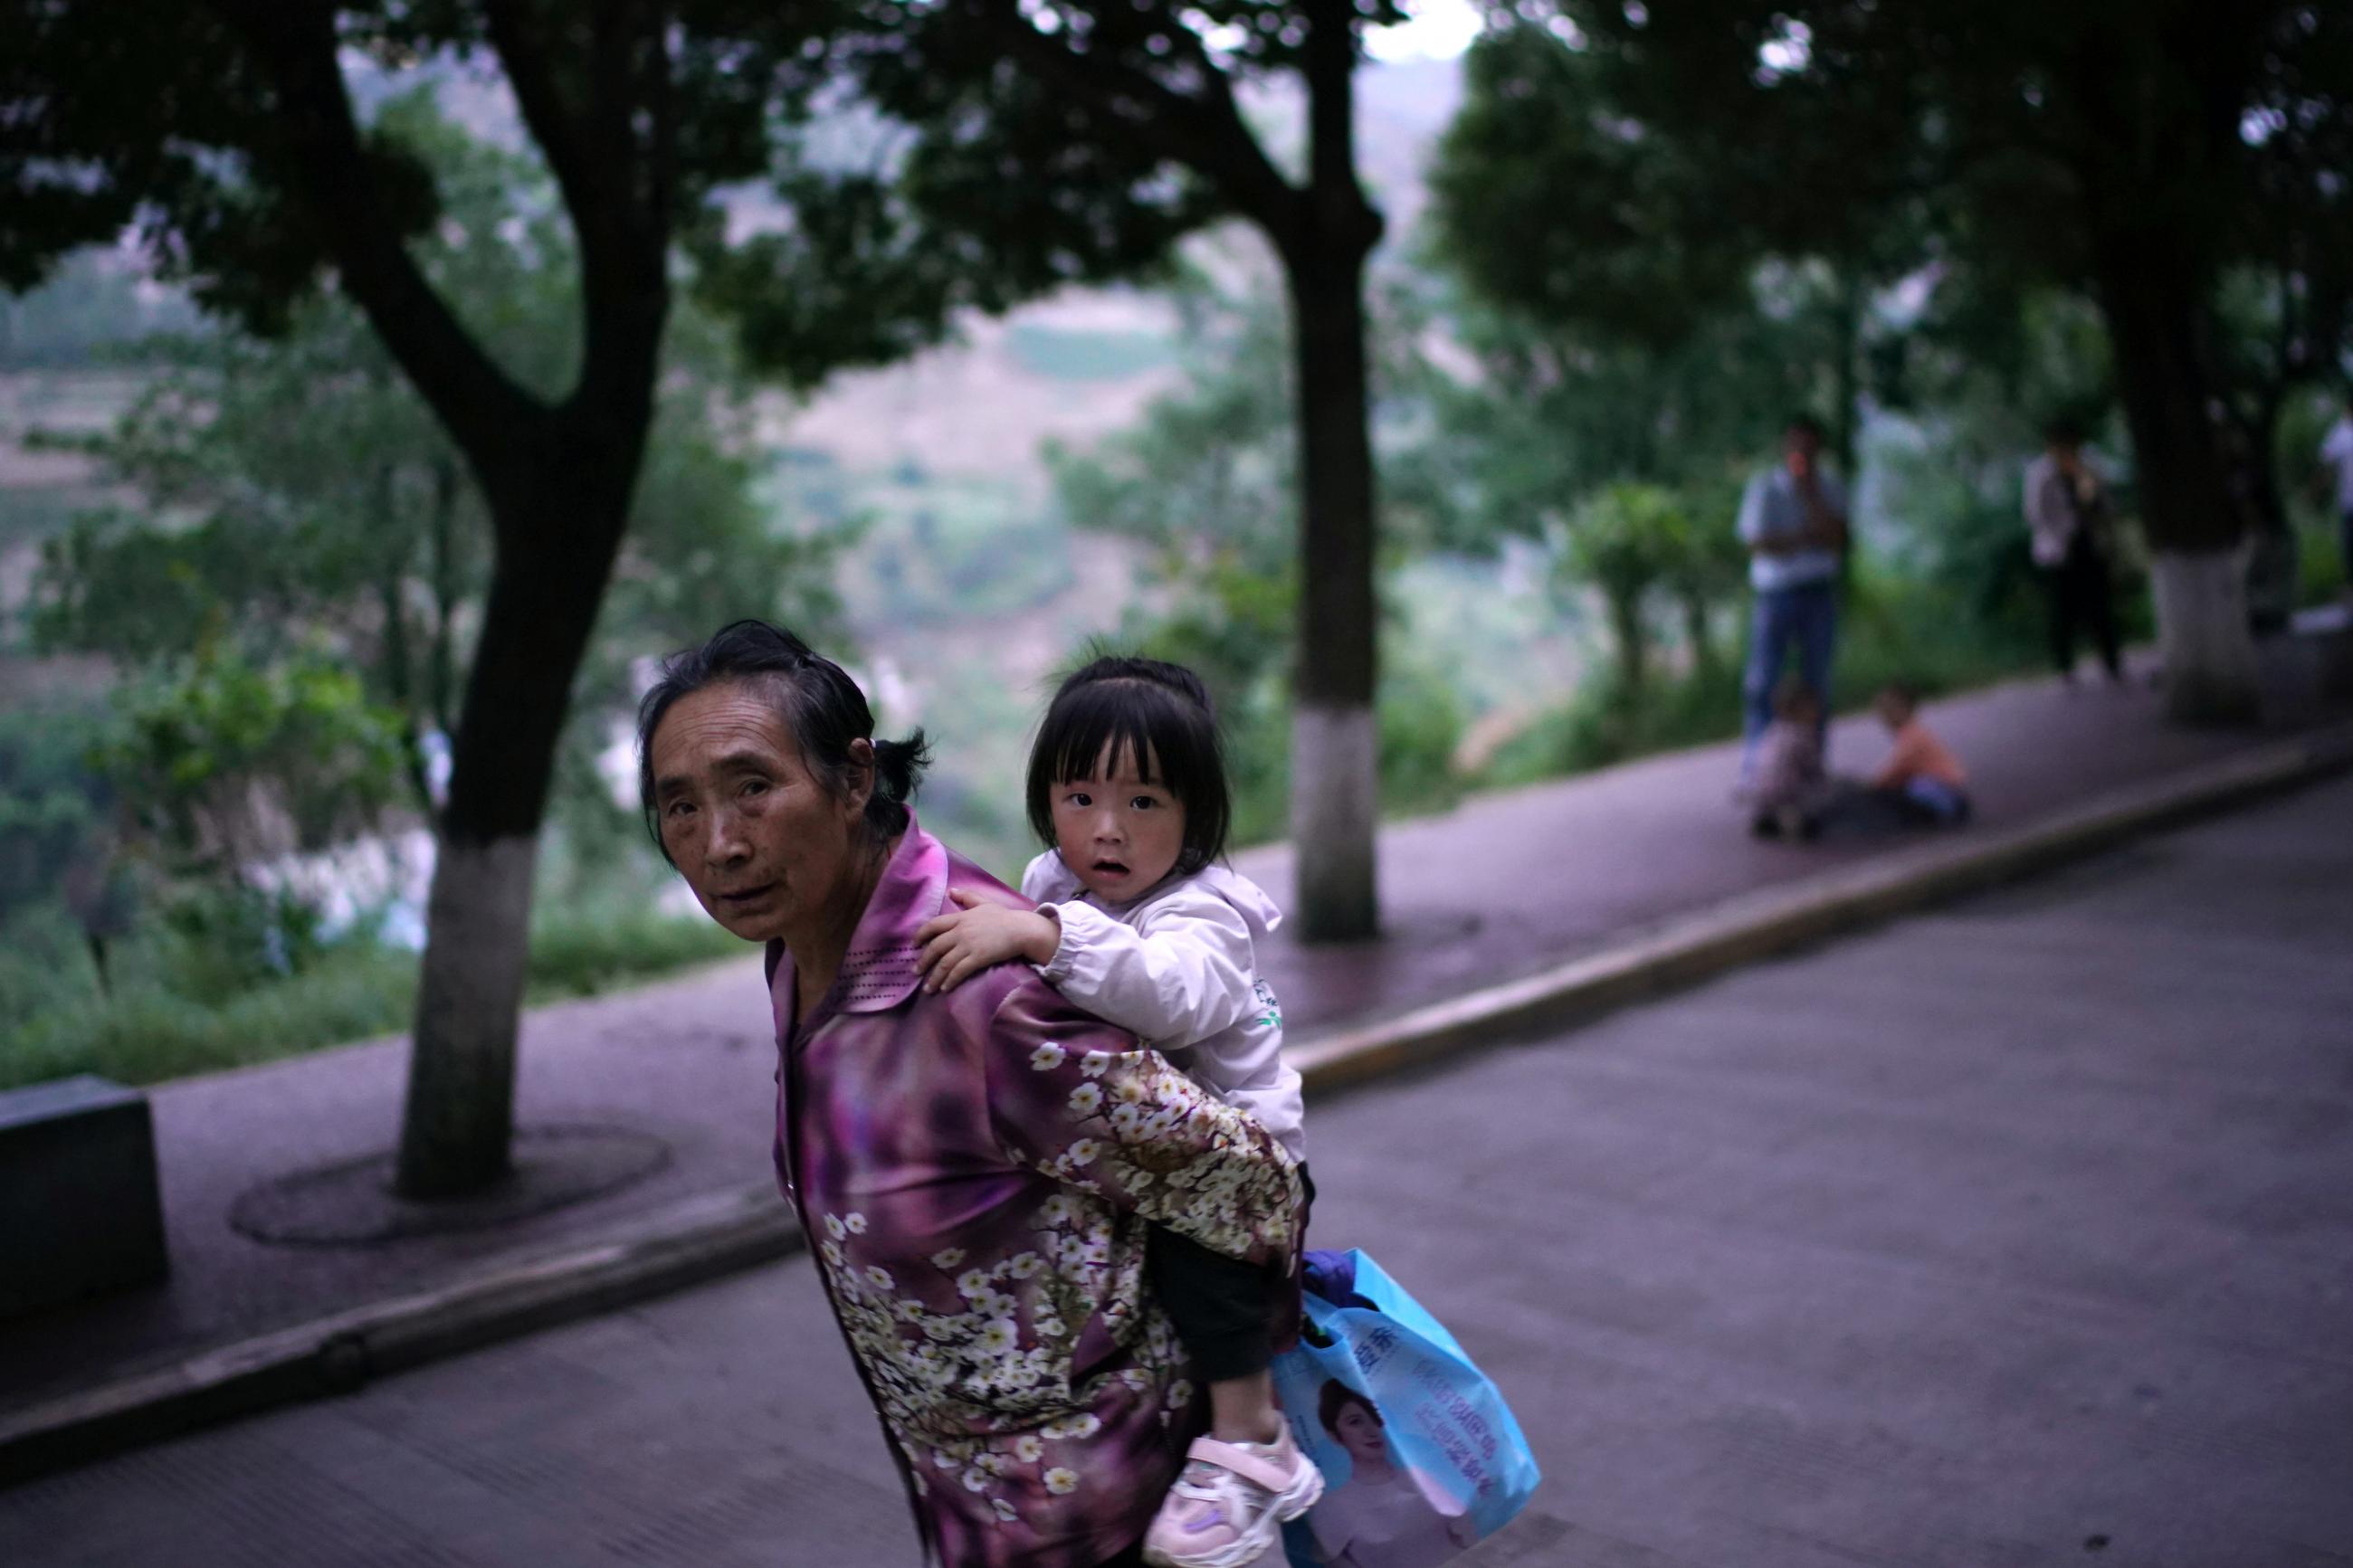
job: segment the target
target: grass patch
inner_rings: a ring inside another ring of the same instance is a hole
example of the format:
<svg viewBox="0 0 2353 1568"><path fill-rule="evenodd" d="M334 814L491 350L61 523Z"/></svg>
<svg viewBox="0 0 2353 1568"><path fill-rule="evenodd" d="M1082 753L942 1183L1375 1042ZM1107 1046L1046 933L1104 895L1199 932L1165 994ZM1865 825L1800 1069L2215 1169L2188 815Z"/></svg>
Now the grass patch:
<svg viewBox="0 0 2353 1568"><path fill-rule="evenodd" d="M142 1084L263 1061L403 1028L410 1013L417 973L414 955L354 943L329 953L301 973L248 988L212 1004L193 1001L145 974L123 976L110 994L100 994L89 961L52 973L54 983L31 1016L14 1020L0 1051L0 1089L79 1073L95 1073L124 1083Z"/></svg>
<svg viewBox="0 0 2353 1568"><path fill-rule="evenodd" d="M206 1002L179 990L166 938L147 932L115 945L109 954L112 990L101 992L92 958L68 918L51 907L24 912L0 937L0 1089L83 1072L140 1085L284 1058L354 1040L403 1032L410 1026L419 962L414 953L362 942L340 943L294 973L245 985ZM752 950L708 921L681 919L643 909L606 913L571 911L542 921L533 931L526 1000L533 1005L608 992Z"/></svg>
<svg viewBox="0 0 2353 1568"><path fill-rule="evenodd" d="M538 921L532 939L528 998L533 1004L609 993L686 968L753 952L754 948L700 915L688 920L642 909L602 915L568 912Z"/></svg>
<svg viewBox="0 0 2353 1568"><path fill-rule="evenodd" d="M2300 607L2327 604L2339 597L2348 585L2346 560L2338 524L2333 517L2321 522L2298 528L2295 531L2298 563L2296 604Z"/></svg>

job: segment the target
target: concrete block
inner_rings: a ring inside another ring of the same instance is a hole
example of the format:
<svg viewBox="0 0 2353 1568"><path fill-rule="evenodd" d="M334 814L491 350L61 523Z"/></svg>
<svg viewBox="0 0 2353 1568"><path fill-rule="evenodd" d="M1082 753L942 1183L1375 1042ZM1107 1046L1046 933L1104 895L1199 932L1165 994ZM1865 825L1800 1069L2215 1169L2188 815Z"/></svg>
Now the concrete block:
<svg viewBox="0 0 2353 1568"><path fill-rule="evenodd" d="M0 1317L16 1315L158 1279L167 1268L151 1112L144 1095L95 1076L82 1075L0 1093Z"/></svg>

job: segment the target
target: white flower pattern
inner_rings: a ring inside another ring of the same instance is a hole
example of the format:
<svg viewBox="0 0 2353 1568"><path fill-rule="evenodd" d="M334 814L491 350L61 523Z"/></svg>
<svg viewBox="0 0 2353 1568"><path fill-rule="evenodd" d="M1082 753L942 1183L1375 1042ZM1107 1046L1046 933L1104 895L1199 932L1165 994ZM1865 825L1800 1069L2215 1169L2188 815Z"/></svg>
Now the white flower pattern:
<svg viewBox="0 0 2353 1568"><path fill-rule="evenodd" d="M930 1498L925 1474L954 1478L942 1495L971 1494L985 1524L1014 1526L1031 1505L1091 1491L1088 1443L1111 1418L1167 1425L1194 1397L1173 1328L1144 1289L1146 1221L1166 1225L1229 1256L1292 1252L1298 1194L1296 1169L1261 1132L1236 1131L1233 1113L1153 1052L1074 1051L1050 1041L1008 1061L1017 1076L1053 1097L1013 1128L1034 1154L1000 1145L1007 1156L1060 1183L1028 1210L1018 1244L906 1246L881 1207L821 1213L817 1255L843 1330L873 1389L883 1422L910 1463L913 1489ZM1082 1334L1108 1329L1123 1350L1115 1369L1079 1381L1071 1363ZM1236 1145L1247 1135L1254 1145L1246 1158Z"/></svg>

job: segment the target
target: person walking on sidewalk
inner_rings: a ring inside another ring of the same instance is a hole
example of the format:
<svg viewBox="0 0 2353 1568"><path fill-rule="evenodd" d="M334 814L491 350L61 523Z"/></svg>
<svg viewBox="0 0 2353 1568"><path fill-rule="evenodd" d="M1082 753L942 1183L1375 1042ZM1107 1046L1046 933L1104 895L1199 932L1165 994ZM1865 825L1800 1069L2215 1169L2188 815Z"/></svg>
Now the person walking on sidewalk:
<svg viewBox="0 0 2353 1568"><path fill-rule="evenodd" d="M779 1058L774 1155L780 1184L816 1247L816 1268L906 1485L925 1559L954 1568L1129 1568L1206 1415L1145 1264L1151 1227L1162 1226L1216 1254L1258 1266L1294 1265L1305 1217L1300 1167L1273 1134L1121 1031L1071 1005L1029 965L1003 963L939 993L921 984L917 932L928 921L978 900L1026 909L1027 901L922 830L909 806L925 760L921 740L876 742L868 701L844 671L780 627L742 621L669 660L638 710L640 798L659 846L715 921L765 945Z"/></svg>
<svg viewBox="0 0 2353 1568"><path fill-rule="evenodd" d="M1744 493L1737 521L1738 535L1748 549L1755 601L1747 663L1744 678L1745 740L1741 780L1744 792L1754 783L1760 741L1775 717L1775 694L1783 666L1794 652L1799 679L1810 693L1826 726L1835 645L1837 578L1851 533L1845 486L1820 466L1823 429L1811 416L1800 416L1788 423L1782 462L1752 477Z"/></svg>
<svg viewBox="0 0 2353 1568"><path fill-rule="evenodd" d="M2089 630L2112 684L2122 680L2110 560L2111 511L2106 486L2083 455L2084 431L2073 420L2058 417L2046 426L2044 452L2026 468L2022 502L2034 560L2045 578L2049 605L2049 636L2052 659L2063 679L2073 684L2077 631Z"/></svg>

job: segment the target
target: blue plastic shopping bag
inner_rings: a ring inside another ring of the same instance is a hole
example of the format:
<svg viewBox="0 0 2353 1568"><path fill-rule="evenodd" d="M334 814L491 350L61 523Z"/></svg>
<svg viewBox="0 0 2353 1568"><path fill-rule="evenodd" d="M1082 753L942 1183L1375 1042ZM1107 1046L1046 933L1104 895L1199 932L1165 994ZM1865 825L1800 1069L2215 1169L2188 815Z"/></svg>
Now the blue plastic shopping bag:
<svg viewBox="0 0 2353 1568"><path fill-rule="evenodd" d="M1301 1342L1273 1363L1277 1391L1300 1447L1321 1467L1328 1485L1324 1500L1284 1530L1285 1551L1293 1568L1322 1568L1337 1562L1356 1568L1422 1568L1445 1562L1501 1528L1525 1506L1541 1478L1533 1456L1505 1401L1443 1326L1361 1251L1314 1255Z"/></svg>

